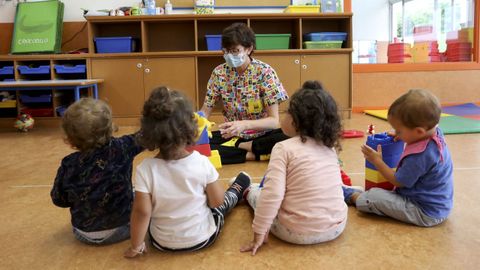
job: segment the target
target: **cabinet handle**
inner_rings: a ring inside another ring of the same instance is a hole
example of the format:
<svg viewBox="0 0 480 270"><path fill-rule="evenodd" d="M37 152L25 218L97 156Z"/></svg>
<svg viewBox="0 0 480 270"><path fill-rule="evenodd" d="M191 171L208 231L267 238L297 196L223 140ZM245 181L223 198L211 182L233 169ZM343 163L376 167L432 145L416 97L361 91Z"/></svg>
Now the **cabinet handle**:
<svg viewBox="0 0 480 270"><path fill-rule="evenodd" d="M300 62L300 60L299 59L295 59L294 62L295 64L299 64Z"/></svg>
<svg viewBox="0 0 480 270"><path fill-rule="evenodd" d="M302 65L303 70L304 69L307 69L307 65Z"/></svg>
<svg viewBox="0 0 480 270"><path fill-rule="evenodd" d="M148 68L146 68L145 71L145 73L150 73L150 69Z"/></svg>
<svg viewBox="0 0 480 270"><path fill-rule="evenodd" d="M143 65L141 64L143 63L137 63L136 67L140 69L140 67L141 69Z"/></svg>

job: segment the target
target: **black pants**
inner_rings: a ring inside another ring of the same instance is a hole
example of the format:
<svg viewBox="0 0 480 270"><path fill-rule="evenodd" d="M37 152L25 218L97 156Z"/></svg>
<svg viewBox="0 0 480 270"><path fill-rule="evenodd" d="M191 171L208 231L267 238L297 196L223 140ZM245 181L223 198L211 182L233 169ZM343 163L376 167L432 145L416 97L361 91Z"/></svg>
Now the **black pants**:
<svg viewBox="0 0 480 270"><path fill-rule="evenodd" d="M255 155L257 160L259 160L261 155L266 155L271 153L272 149L276 143L285 140L289 138L279 128L274 130L270 131L263 135L252 140L238 139L234 147L226 146L221 145L230 140L222 138L220 131L216 131L212 132L212 137L210 140L210 145L212 150L218 150L220 155L222 164L232 164L243 163L246 161L246 157L247 151L243 149L238 148L239 143L250 141L252 141L252 151Z"/></svg>

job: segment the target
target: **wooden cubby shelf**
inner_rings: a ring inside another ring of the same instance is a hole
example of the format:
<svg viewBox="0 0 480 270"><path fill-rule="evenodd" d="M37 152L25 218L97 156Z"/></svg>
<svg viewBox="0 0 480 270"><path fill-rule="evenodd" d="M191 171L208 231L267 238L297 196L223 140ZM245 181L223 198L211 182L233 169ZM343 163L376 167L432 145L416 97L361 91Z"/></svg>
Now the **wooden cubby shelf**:
<svg viewBox="0 0 480 270"><path fill-rule="evenodd" d="M0 56L0 67L9 63L15 66L15 80L25 79L17 70L18 64L43 63L51 66L50 79L70 79L69 75L58 75L53 68L57 64L78 64L85 63L86 69L84 76L88 79L104 79L104 83L99 86L99 96L110 104L116 118L140 118L143 103L153 88L163 85L182 91L190 98L198 110L203 104L207 84L213 69L224 62L221 51L208 51L204 35L220 35L223 29L235 22L247 23L258 34L291 34L289 49L275 50L255 50L253 57L265 62L273 67L290 95L296 91L305 80L319 80L334 97L342 110L350 115L352 104L352 64L351 60L352 48L352 13L311 14L280 14L235 14L132 16L120 17L97 16L87 17L89 53L78 55L38 55ZM347 32L347 39L339 49L303 49L303 35L311 32ZM135 51L122 53L97 53L94 39L98 37L131 37L136 41ZM70 102L68 97L61 97L55 92L51 107ZM221 105L214 108L214 114L218 116L221 111ZM285 103L279 107L284 111Z"/></svg>

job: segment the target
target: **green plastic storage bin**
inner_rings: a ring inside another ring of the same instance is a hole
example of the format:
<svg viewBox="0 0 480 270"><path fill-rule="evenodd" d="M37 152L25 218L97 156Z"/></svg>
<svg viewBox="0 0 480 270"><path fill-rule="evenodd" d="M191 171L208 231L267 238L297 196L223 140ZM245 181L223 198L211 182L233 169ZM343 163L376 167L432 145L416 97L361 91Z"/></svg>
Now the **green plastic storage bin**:
<svg viewBox="0 0 480 270"><path fill-rule="evenodd" d="M335 49L342 48L342 45L343 41L339 40L341 41L308 41L304 42L304 48L307 49Z"/></svg>
<svg viewBox="0 0 480 270"><path fill-rule="evenodd" d="M55 1L27 2L22 2L17 5L11 48L11 54L34 53L60 53L61 49L63 23L64 5L62 2L54 0Z"/></svg>
<svg viewBox="0 0 480 270"><path fill-rule="evenodd" d="M259 50L266 50L285 49L289 49L290 40L291 34L256 34L256 49Z"/></svg>

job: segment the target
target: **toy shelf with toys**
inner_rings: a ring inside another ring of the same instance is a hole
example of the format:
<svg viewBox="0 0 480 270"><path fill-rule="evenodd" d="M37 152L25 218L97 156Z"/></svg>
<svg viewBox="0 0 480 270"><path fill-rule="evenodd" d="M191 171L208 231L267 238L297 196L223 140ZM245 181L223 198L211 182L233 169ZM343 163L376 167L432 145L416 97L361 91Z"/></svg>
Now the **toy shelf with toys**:
<svg viewBox="0 0 480 270"><path fill-rule="evenodd" d="M59 55L54 56L42 55L23 55L21 56L14 56L12 60L6 60L0 59L0 118L12 118L22 113L27 113L33 117L52 118L61 117L63 112L75 99L75 92L68 89L69 83L78 80L87 79L87 59L76 55L63 56ZM39 89L41 85L48 81L60 84L65 84L65 88L51 86L47 86ZM28 85L29 82L38 82L39 85L34 86L33 90L22 89L22 84ZM79 96L90 96L92 95L88 89L82 89Z"/></svg>

